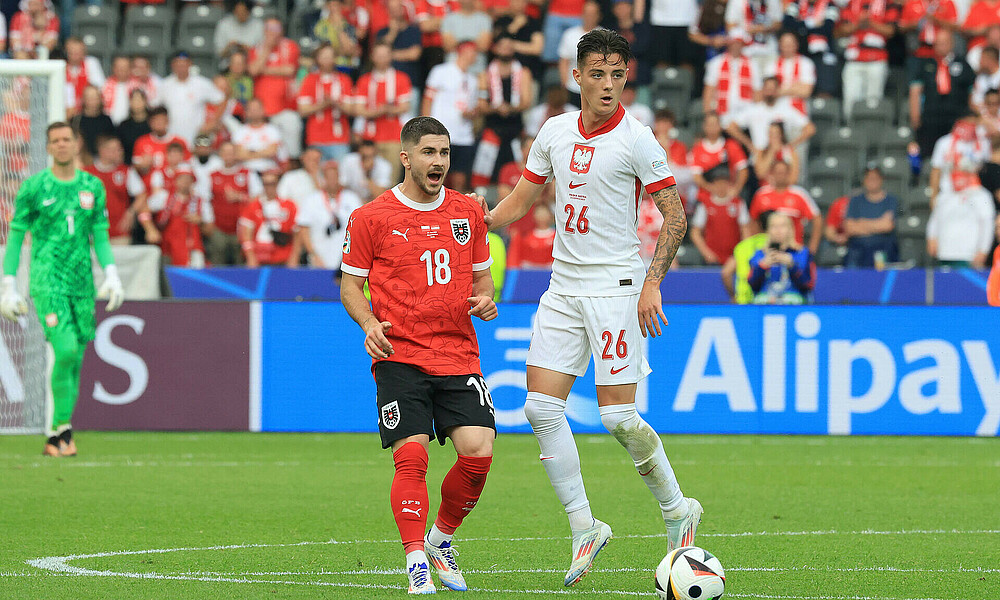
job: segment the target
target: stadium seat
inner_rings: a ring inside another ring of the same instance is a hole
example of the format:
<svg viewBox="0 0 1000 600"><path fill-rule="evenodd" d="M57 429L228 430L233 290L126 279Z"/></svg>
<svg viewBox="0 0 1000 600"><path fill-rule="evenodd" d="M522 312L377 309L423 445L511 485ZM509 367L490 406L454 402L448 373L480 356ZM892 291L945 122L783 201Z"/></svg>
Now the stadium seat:
<svg viewBox="0 0 1000 600"><path fill-rule="evenodd" d="M271 18L277 18L284 22L281 11L273 6L265 6L257 5L252 8L251 13L253 17L263 20Z"/></svg>
<svg viewBox="0 0 1000 600"><path fill-rule="evenodd" d="M837 193L838 186L836 182L830 184L827 180L823 180L823 185L810 185L807 190L810 196L824 213L828 210L829 206L842 194Z"/></svg>
<svg viewBox="0 0 1000 600"><path fill-rule="evenodd" d="M76 8L73 13L73 34L79 37L83 35L83 31L98 27L109 29L114 34L119 22L119 15L116 7L112 9L105 5L81 5Z"/></svg>
<svg viewBox="0 0 1000 600"><path fill-rule="evenodd" d="M193 64L198 67L200 74L207 77L213 76L218 70L218 61L215 55L212 35L207 36L197 31L182 31L179 35L176 46L178 50L186 51L190 56Z"/></svg>
<svg viewBox="0 0 1000 600"><path fill-rule="evenodd" d="M306 25L307 16L315 12L316 9L310 5L304 6L297 6L289 16L286 26L287 31L286 35L292 39L297 39L309 35Z"/></svg>
<svg viewBox="0 0 1000 600"><path fill-rule="evenodd" d="M911 238L926 239L927 220L928 220L927 214L923 212L917 212L910 211L897 219L896 230L898 238Z"/></svg>
<svg viewBox="0 0 1000 600"><path fill-rule="evenodd" d="M820 156L826 158L832 157L838 159L840 167L847 180L852 182L857 178L861 165L864 161L867 153L868 137L864 131L858 129L845 126L826 132L819 141Z"/></svg>
<svg viewBox="0 0 1000 600"><path fill-rule="evenodd" d="M95 57L101 60L105 72L109 72L111 59L117 52L117 45L115 41L114 29L109 29L102 26L85 25L78 27L74 27L87 49L87 54Z"/></svg>
<svg viewBox="0 0 1000 600"><path fill-rule="evenodd" d="M839 99L831 98L812 98L809 102L809 107L810 117L816 126L818 130L825 130L841 126L841 103Z"/></svg>
<svg viewBox="0 0 1000 600"><path fill-rule="evenodd" d="M808 168L811 193L818 203L822 202L826 205L822 208L828 207L836 198L847 193L851 187L853 179L848 175L848 171L844 166L842 161L835 156L828 156L824 158L815 159L809 162ZM823 193L815 194L817 188Z"/></svg>
<svg viewBox="0 0 1000 600"><path fill-rule="evenodd" d="M930 212L930 188L926 186L923 187L913 188L907 193L905 209L908 212L921 211Z"/></svg>
<svg viewBox="0 0 1000 600"><path fill-rule="evenodd" d="M220 5L199 4L185 6L181 11L178 22L178 38L185 36L202 35L211 41L214 37L214 32L217 24L225 14Z"/></svg>
<svg viewBox="0 0 1000 600"><path fill-rule="evenodd" d="M146 56L150 61L153 71L162 75L167 73L167 52L173 52L172 46L161 38L159 39L145 35L133 35L125 37L118 49L120 53L130 56Z"/></svg>
<svg viewBox="0 0 1000 600"><path fill-rule="evenodd" d="M690 148L695 139L695 134L693 129L689 128L678 128L676 126L672 133L673 138L680 141L688 148Z"/></svg>
<svg viewBox="0 0 1000 600"><path fill-rule="evenodd" d="M696 131L701 131L703 119L704 119L704 108L700 97L689 102L685 114L687 127Z"/></svg>
<svg viewBox="0 0 1000 600"><path fill-rule="evenodd" d="M899 257L899 261L905 263L911 263L917 267L929 266L929 262L926 250L926 240L918 238L908 237L898 239Z"/></svg>
<svg viewBox="0 0 1000 600"><path fill-rule="evenodd" d="M908 122L908 106L909 80L905 68L901 67L890 67L889 73L887 79L884 97L889 100L898 111L896 123L902 124Z"/></svg>
<svg viewBox="0 0 1000 600"><path fill-rule="evenodd" d="M894 195L902 202L909 194L909 187L908 182L910 175L908 164L902 160L894 156L885 156L873 162L879 166L882 171L884 180L884 189L889 193Z"/></svg>
<svg viewBox="0 0 1000 600"><path fill-rule="evenodd" d="M297 41L300 49L301 55L306 56L310 55L320 46L320 42L315 38L308 36L303 36Z"/></svg>
<svg viewBox="0 0 1000 600"><path fill-rule="evenodd" d="M171 42L175 16L174 9L169 5L163 4L161 5L145 5L134 7L126 12L123 30L123 37L127 40L135 40L143 36L157 41L156 51L166 54L171 52Z"/></svg>
<svg viewBox="0 0 1000 600"><path fill-rule="evenodd" d="M907 147L910 142L914 140L913 131L907 126L901 126L885 130L873 141L878 154L885 156L895 156L905 160L907 156Z"/></svg>
<svg viewBox="0 0 1000 600"><path fill-rule="evenodd" d="M690 244L682 244L677 251L676 257L677 263L681 266L685 266L689 267L694 266L705 266L702 256L694 246Z"/></svg>
<svg viewBox="0 0 1000 600"><path fill-rule="evenodd" d="M668 108L678 113L685 107L690 99L693 86L693 75L690 70L673 67L668 67L664 69L655 69L653 73L653 86L652 90L653 108L657 110Z"/></svg>
<svg viewBox="0 0 1000 600"><path fill-rule="evenodd" d="M886 125L890 125L894 122L895 108L891 100L883 99L870 99L854 102L851 118L847 124L856 128L864 128L874 124L881 128Z"/></svg>
<svg viewBox="0 0 1000 600"><path fill-rule="evenodd" d="M821 243L818 254L815 259L817 266L822 267L835 267L842 266L847 252L846 247L835 246L825 241Z"/></svg>

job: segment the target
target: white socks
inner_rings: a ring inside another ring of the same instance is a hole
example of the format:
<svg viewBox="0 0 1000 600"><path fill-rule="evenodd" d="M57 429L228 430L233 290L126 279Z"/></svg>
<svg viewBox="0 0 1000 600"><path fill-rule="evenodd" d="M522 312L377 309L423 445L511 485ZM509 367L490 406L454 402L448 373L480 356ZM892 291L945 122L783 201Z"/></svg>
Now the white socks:
<svg viewBox="0 0 1000 600"><path fill-rule="evenodd" d="M440 548L444 542L450 543L454 535L445 534L434 524L429 531L426 539L431 545Z"/></svg>
<svg viewBox="0 0 1000 600"><path fill-rule="evenodd" d="M429 566L429 562L424 551L420 550L416 550L406 554L406 558L407 572L409 572L412 567L417 564L424 564L425 566Z"/></svg>
<svg viewBox="0 0 1000 600"><path fill-rule="evenodd" d="M571 529L575 533L593 527L594 521L584 487L577 447L565 415L566 401L561 399L536 392L528 392L524 410L526 417L532 427L540 448L540 459L553 486L569 517Z"/></svg>
<svg viewBox="0 0 1000 600"><path fill-rule="evenodd" d="M633 404L602 406L599 410L603 424L627 451L632 458L638 472L660 505L664 519L676 519L684 516L688 510L672 468L665 454L661 440L652 428L638 414Z"/></svg>

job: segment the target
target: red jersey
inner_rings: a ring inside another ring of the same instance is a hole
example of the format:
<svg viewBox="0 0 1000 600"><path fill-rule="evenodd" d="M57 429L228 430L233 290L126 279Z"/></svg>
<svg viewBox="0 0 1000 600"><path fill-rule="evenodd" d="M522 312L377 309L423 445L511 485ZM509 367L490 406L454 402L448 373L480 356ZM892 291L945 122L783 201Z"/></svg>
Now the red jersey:
<svg viewBox="0 0 1000 600"><path fill-rule="evenodd" d="M717 203L712 199L698 204L691 222L692 226L701 229L706 244L719 259L722 264L733 254L733 250L742 238L742 226L749 224L750 218L745 203L741 197L737 196L722 204Z"/></svg>
<svg viewBox="0 0 1000 600"><path fill-rule="evenodd" d="M533 229L527 233L516 233L512 234L507 256L508 267L519 268L550 268L553 262L552 252L555 238L555 228L544 230Z"/></svg>
<svg viewBox="0 0 1000 600"><path fill-rule="evenodd" d="M366 73L360 77L355 88L354 102L363 105L370 110L387 105L395 106L407 101L411 94L411 82L408 76L403 72L390 68L383 74L372 72ZM383 116L378 118L366 120L363 132L364 138L377 142L398 142L402 126L400 116Z"/></svg>
<svg viewBox="0 0 1000 600"><path fill-rule="evenodd" d="M131 198L139 195L145 192L146 188L138 174L133 168L126 165L119 165L108 171L102 170L97 162L84 168L85 171L95 176L101 180L106 190L106 204L110 226L109 234L111 238L128 236L129 232L123 230L120 226L123 217L131 202Z"/></svg>
<svg viewBox="0 0 1000 600"><path fill-rule="evenodd" d="M1000 246L994 251L993 264L992 269L988 278L987 285L987 293L988 303L992 306L1000 306Z"/></svg>
<svg viewBox="0 0 1000 600"><path fill-rule="evenodd" d="M416 17L418 23L431 18L442 19L448 14L452 12L459 12L460 6L457 0L417 0L416 5ZM435 47L440 48L444 42L440 31L436 31L422 34L422 45L424 48Z"/></svg>
<svg viewBox="0 0 1000 600"><path fill-rule="evenodd" d="M255 254L260 265L281 265L286 264L291 255L293 246L291 242L283 243L284 239L276 239L272 232L278 232L289 237L298 229L295 223L297 210L296 205L289 199L265 200L258 198L243 207L238 222L251 227Z"/></svg>
<svg viewBox="0 0 1000 600"><path fill-rule="evenodd" d="M167 199L165 208L156 215L157 224L162 233L161 248L164 255L168 256L173 266L189 266L191 253L193 250L204 251L201 233L199 225L186 221L185 216L189 214L202 214L204 210L202 206L204 200L195 195L182 198L171 193Z"/></svg>
<svg viewBox="0 0 1000 600"><path fill-rule="evenodd" d="M844 221L849 202L849 196L842 196L833 202L829 208L826 220L826 225L833 227L839 235L844 233Z"/></svg>
<svg viewBox="0 0 1000 600"><path fill-rule="evenodd" d="M548 14L553 14L568 17L579 17L582 15L584 0L552 0L548 6Z"/></svg>
<svg viewBox="0 0 1000 600"><path fill-rule="evenodd" d="M973 3L961 28L967 30L974 29L979 29L1000 24L1000 1L992 2L988 0L980 0L977 2ZM968 43L968 50L985 44L985 35L979 35L971 38Z"/></svg>
<svg viewBox="0 0 1000 600"><path fill-rule="evenodd" d="M36 45L35 37L38 35L41 43L57 40L59 36L60 26L60 20L53 11L49 10L44 28L39 30L35 28L31 17L24 11L17 12L11 20L8 32L11 52L21 51L34 52Z"/></svg>
<svg viewBox="0 0 1000 600"><path fill-rule="evenodd" d="M377 318L394 326L385 334L395 353L385 360L408 364L434 376L481 374L477 341L470 315L468 298L472 295L474 271L487 270L491 264L486 227L480 206L468 197L453 190L443 188L437 200L430 204L417 203L405 197L396 186L369 203L355 210L349 220L344 246L342 271L352 275L368 278L373 312Z"/></svg>
<svg viewBox="0 0 1000 600"><path fill-rule="evenodd" d="M888 53L886 48L887 38L873 29L867 28L860 28L851 35L844 56L847 61L866 62L888 61ZM859 22L863 13L868 13L869 21L884 24L893 24L899 20L900 13L898 5L892 3L888 0L852 0L841 10L841 21L852 23Z"/></svg>
<svg viewBox="0 0 1000 600"><path fill-rule="evenodd" d="M296 110L295 98L292 92L295 77L287 77L271 75L260 75L254 79L254 95L262 101L267 116L271 116L287 109ZM266 63L266 67L270 68L291 66L298 67L300 52L299 45L287 38L283 38L269 54ZM262 49L262 45L250 49L248 56L248 63L254 63Z"/></svg>
<svg viewBox="0 0 1000 600"><path fill-rule="evenodd" d="M900 26L909 27L916 25L918 29L919 46L914 52L915 58L934 58L933 45L937 36L942 30L930 17L949 23L957 23L957 11L953 0L907 0L903 7L900 19Z"/></svg>
<svg viewBox="0 0 1000 600"><path fill-rule="evenodd" d="M13 174L17 174L27 177L29 166L27 150L31 131L31 118L28 112L14 110L6 113L0 118L0 145L7 154L6 165L6 170Z"/></svg>
<svg viewBox="0 0 1000 600"><path fill-rule="evenodd" d="M160 168L165 164L165 160L167 147L172 143L179 143L183 145L185 150L184 159L186 162L192 157L185 140L179 136L175 135L169 135L163 138L156 137L154 133L149 133L142 136L136 141L133 150L133 159L137 157L151 155L153 158L152 169Z"/></svg>
<svg viewBox="0 0 1000 600"><path fill-rule="evenodd" d="M349 76L338 71L330 73L310 73L301 82L297 99L299 106L313 105L331 98L345 104L353 101L353 85ZM306 119L305 132L307 145L347 144L350 140L350 124L348 118L341 109L328 108L313 114Z"/></svg>
<svg viewBox="0 0 1000 600"><path fill-rule="evenodd" d="M728 164L731 180L735 180L737 173L748 165L747 157L741 145L731 138L721 138L713 143L703 139L699 139L692 145L688 162L692 174L703 174L722 164ZM703 188L699 190L698 201L703 202L708 200L710 196L709 192Z"/></svg>
<svg viewBox="0 0 1000 600"><path fill-rule="evenodd" d="M805 190L798 186L791 186L782 191L777 190L770 186L764 186L759 189L754 196L750 206L750 216L756 220L765 211L779 211L791 217L794 223L797 243L803 244L803 234L805 221L813 219L820 215L819 208Z"/></svg>
<svg viewBox="0 0 1000 600"><path fill-rule="evenodd" d="M222 169L212 172L210 176L211 201L215 217L215 225L223 232L232 235L237 233L237 223L244 206L249 202L250 198L259 195L262 191L258 176L244 167L237 167L230 169Z"/></svg>

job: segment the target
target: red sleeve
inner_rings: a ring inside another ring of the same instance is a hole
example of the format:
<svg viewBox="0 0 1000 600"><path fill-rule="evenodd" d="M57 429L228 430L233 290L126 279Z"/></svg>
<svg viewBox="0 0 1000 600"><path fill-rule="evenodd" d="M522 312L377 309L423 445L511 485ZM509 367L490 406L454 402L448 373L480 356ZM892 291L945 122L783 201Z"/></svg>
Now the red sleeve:
<svg viewBox="0 0 1000 600"><path fill-rule="evenodd" d="M287 66L296 66L299 64L300 52L299 46L294 42L289 40L289 44L290 48L289 53L289 58L287 62Z"/></svg>
<svg viewBox="0 0 1000 600"><path fill-rule="evenodd" d="M730 139L729 141L730 149L730 154L733 160L734 166L737 169L741 169L747 167L747 157L741 145L734 140Z"/></svg>
<svg viewBox="0 0 1000 600"><path fill-rule="evenodd" d="M819 211L818 207L812 199L803 195L803 193L796 194L797 199L800 206L801 214L805 215L807 219L811 220L822 215Z"/></svg>
<svg viewBox="0 0 1000 600"><path fill-rule="evenodd" d="M994 253L994 260L992 269L987 282L987 297L990 305L1000 307L1000 246Z"/></svg>
<svg viewBox="0 0 1000 600"><path fill-rule="evenodd" d="M546 177L536 174L525 167L522 174L524 178L531 182L535 184L541 185L545 183L547 179Z"/></svg>
<svg viewBox="0 0 1000 600"><path fill-rule="evenodd" d="M749 209L750 214L753 219L758 219L761 213L764 212L762 196L759 191L753 196Z"/></svg>
<svg viewBox="0 0 1000 600"><path fill-rule="evenodd" d="M908 0L905 4L900 19L900 25L907 26L915 24L919 21L923 13L921 0Z"/></svg>
<svg viewBox="0 0 1000 600"><path fill-rule="evenodd" d="M940 4L935 15L938 19L951 23L956 23L958 18L956 6L953 1L947 1Z"/></svg>
<svg viewBox="0 0 1000 600"><path fill-rule="evenodd" d="M473 271L480 271L488 269L492 263L492 258L490 252L488 233L488 229L479 211L472 214L471 221L474 234L473 241Z"/></svg>
<svg viewBox="0 0 1000 600"><path fill-rule="evenodd" d="M838 230L841 228L843 221L847 203L847 199L845 197L841 197L834 202L831 206L826 219L826 224Z"/></svg>
<svg viewBox="0 0 1000 600"><path fill-rule="evenodd" d="M302 100L306 100L309 105L315 103L315 82L317 78L314 73L309 73L301 82L296 99L300 104ZM347 96L351 96L351 89L349 86Z"/></svg>
<svg viewBox="0 0 1000 600"><path fill-rule="evenodd" d="M407 74L400 71L396 71L397 75L397 79L396 98L407 97L411 94L412 85L409 77Z"/></svg>
<svg viewBox="0 0 1000 600"><path fill-rule="evenodd" d="M359 211L355 211L349 220L343 248L343 255L342 272L361 277L367 277L373 264L374 252L374 245L369 225L363 213L358 215Z"/></svg>
<svg viewBox="0 0 1000 600"><path fill-rule="evenodd" d="M984 16L983 6L981 2L975 2L971 8L962 26L963 29L972 29L977 28L985 24L987 20Z"/></svg>
<svg viewBox="0 0 1000 600"><path fill-rule="evenodd" d="M521 255L522 235L518 232L512 233L510 243L507 249L507 268L519 268L522 261Z"/></svg>

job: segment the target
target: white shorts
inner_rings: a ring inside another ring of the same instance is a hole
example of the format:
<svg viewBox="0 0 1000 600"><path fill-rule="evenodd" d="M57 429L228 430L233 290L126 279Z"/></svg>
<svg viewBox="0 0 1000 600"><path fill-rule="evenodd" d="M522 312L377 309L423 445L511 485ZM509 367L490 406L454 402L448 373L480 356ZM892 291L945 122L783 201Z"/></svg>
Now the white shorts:
<svg viewBox="0 0 1000 600"><path fill-rule="evenodd" d="M606 297L566 296L546 291L541 298L533 325L531 341L526 364L576 376L585 375L591 355L594 359L596 385L620 385L636 383L652 372L643 354L643 340L639 327L637 308L639 295Z"/></svg>

